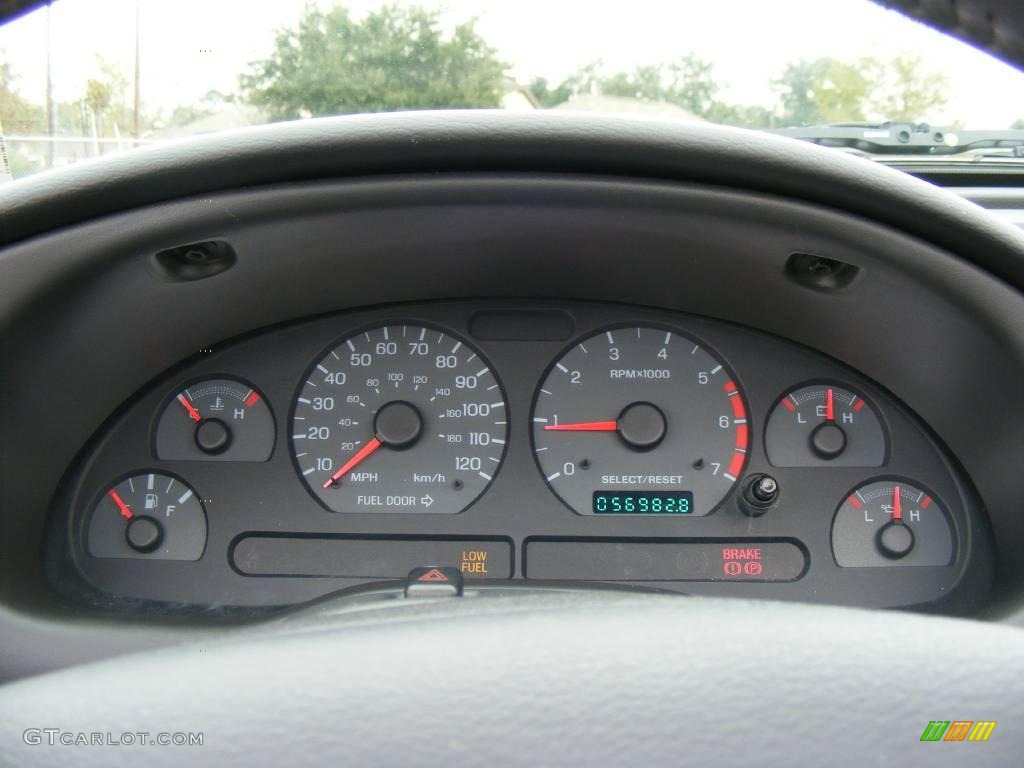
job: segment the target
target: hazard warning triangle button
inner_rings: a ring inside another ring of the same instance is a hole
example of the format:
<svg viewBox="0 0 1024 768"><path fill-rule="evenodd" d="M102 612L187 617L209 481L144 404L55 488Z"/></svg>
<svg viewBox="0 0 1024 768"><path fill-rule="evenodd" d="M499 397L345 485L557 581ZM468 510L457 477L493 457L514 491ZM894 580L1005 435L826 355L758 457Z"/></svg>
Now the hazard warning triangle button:
<svg viewBox="0 0 1024 768"><path fill-rule="evenodd" d="M412 570L406 580L405 597L457 597L463 595L463 580L461 571L456 568L441 566L426 566Z"/></svg>

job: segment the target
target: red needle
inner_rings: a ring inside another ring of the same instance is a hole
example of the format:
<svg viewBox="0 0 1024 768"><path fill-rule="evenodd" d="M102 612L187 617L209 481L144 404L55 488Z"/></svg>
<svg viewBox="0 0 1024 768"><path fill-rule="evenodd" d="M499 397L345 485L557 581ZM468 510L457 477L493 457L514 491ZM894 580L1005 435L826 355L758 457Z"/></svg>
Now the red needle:
<svg viewBox="0 0 1024 768"><path fill-rule="evenodd" d="M827 391L826 412L826 420L830 422L834 421L833 389L829 387Z"/></svg>
<svg viewBox="0 0 1024 768"><path fill-rule="evenodd" d="M114 489L109 489L108 494L118 507L122 516L127 519L131 519L133 517L133 513L129 507Z"/></svg>
<svg viewBox="0 0 1024 768"><path fill-rule="evenodd" d="M191 419L197 422L201 421L201 416L197 409L191 404L184 394L179 394L177 399L179 400L186 410Z"/></svg>
<svg viewBox="0 0 1024 768"><path fill-rule="evenodd" d="M548 431L617 431L617 421L600 421L598 422L590 422L567 424L546 425L544 429Z"/></svg>
<svg viewBox="0 0 1024 768"><path fill-rule="evenodd" d="M893 501L893 520L898 521L902 520L901 502L900 495L900 486L894 486Z"/></svg>
<svg viewBox="0 0 1024 768"><path fill-rule="evenodd" d="M354 468L381 447L382 443L378 438L374 437L369 441L323 484L323 488L328 488L338 483L345 474Z"/></svg>

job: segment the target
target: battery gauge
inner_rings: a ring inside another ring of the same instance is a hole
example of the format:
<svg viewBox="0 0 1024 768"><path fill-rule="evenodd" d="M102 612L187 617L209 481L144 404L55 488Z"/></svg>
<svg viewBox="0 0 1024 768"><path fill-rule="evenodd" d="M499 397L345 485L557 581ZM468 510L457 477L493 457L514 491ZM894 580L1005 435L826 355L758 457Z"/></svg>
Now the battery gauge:
<svg viewBox="0 0 1024 768"><path fill-rule="evenodd" d="M850 466L873 467L882 466L886 459L886 440L881 421L874 407L851 389L831 382L804 386L788 392L773 409L766 426L766 450L770 463L780 467Z"/></svg>
<svg viewBox="0 0 1024 768"><path fill-rule="evenodd" d="M165 460L239 461L258 462L268 461L273 450L276 432L273 416L261 393L254 387L240 380L217 378L197 382L174 394L162 412L157 426L155 446L157 458Z"/></svg>

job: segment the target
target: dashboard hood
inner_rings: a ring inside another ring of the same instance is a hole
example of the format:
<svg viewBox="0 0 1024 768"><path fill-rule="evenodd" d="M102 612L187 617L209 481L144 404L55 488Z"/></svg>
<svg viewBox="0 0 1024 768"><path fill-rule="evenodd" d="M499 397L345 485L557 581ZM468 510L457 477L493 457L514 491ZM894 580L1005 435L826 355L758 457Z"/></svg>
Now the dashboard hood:
<svg viewBox="0 0 1024 768"><path fill-rule="evenodd" d="M334 117L268 125L188 139L108 157L33 176L8 185L0 199L0 246L120 211L226 189L332 178L352 178L379 174L497 172L592 174L698 183L779 195L842 210L893 226L965 257L1020 288L1024 288L1024 237L1018 229L983 212L980 208L930 184L878 164L791 139L741 129L656 120L546 112L520 115L501 111L428 111Z"/></svg>

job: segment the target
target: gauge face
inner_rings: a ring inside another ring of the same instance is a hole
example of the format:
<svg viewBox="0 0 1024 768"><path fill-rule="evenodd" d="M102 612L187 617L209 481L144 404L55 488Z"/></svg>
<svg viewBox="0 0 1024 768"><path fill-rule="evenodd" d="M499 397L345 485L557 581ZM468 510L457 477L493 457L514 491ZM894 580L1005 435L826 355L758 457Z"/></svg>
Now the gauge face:
<svg viewBox="0 0 1024 768"><path fill-rule="evenodd" d="M207 522L204 508L194 490L178 478L166 474L151 472L131 476L108 488L93 509L87 535L88 551L92 556L102 558L135 558L169 560L198 560L203 554L207 536Z"/></svg>
<svg viewBox="0 0 1024 768"><path fill-rule="evenodd" d="M887 480L872 481L855 489L839 507L833 524L832 545L837 564L843 567L911 566L948 566L954 559L954 539L948 515L940 501L911 481Z"/></svg>
<svg viewBox="0 0 1024 768"><path fill-rule="evenodd" d="M175 394L162 413L157 426L155 446L157 457L164 460L237 461L268 461L273 450L276 433L273 416L261 394L249 384L234 379L218 378L197 382Z"/></svg>
<svg viewBox="0 0 1024 768"><path fill-rule="evenodd" d="M574 345L551 367L535 397L532 419L533 447L538 464L551 489L578 514L707 515L727 496L743 470L748 442L747 408L736 384L716 355L687 337L666 329L650 326L631 326L603 330Z"/></svg>
<svg viewBox="0 0 1024 768"><path fill-rule="evenodd" d="M509 423L504 394L491 368L469 344L440 330L416 325L391 325L362 331L346 339L315 363L301 388L293 408L292 443L296 465L309 490L331 511L354 513L387 513L392 512L453 514L463 511L487 489L503 458Z"/></svg>
<svg viewBox="0 0 1024 768"><path fill-rule="evenodd" d="M882 425L875 409L861 397L847 388L830 383L821 383L801 387L791 391L773 409L766 427L766 452L772 465L783 467L845 466L882 466L886 459L886 440Z"/></svg>

